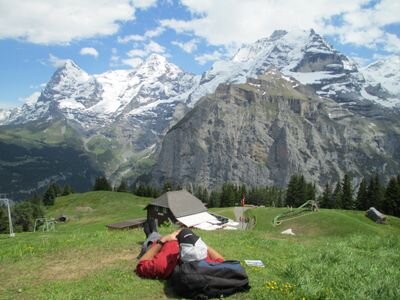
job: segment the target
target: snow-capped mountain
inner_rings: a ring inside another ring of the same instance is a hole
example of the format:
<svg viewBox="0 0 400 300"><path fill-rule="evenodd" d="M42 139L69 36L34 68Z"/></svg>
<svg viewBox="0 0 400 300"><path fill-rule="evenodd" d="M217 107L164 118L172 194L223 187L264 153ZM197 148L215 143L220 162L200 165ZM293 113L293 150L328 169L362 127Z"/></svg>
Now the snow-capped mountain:
<svg viewBox="0 0 400 300"><path fill-rule="evenodd" d="M89 75L72 61L68 60L65 65L56 71L35 103L26 104L19 110L12 113L6 123L18 124L40 119L48 120L60 114L68 119L77 121L85 128L91 128L101 125L113 123L116 119L130 115L148 115L153 113L158 106L168 103L168 107L172 103L185 101L184 95L197 85L198 76L184 72L175 65L170 63L162 56L153 54L135 71L118 70L96 75Z"/></svg>
<svg viewBox="0 0 400 300"><path fill-rule="evenodd" d="M71 60L56 71L41 93L22 106L9 111L0 111L0 130L12 130L7 132L10 139L23 137L26 132L35 137L41 148L46 142L62 144L64 140L96 162L98 170L116 178L127 176L137 176L146 172L157 157L161 141L169 129L185 116L189 109L196 106L199 99L206 95L215 93L218 86L225 83L246 83L249 78L254 78L275 69L284 82L290 82L293 89L300 85L313 89L322 101L332 99L347 111L344 117L340 108L340 118L350 116L354 113L366 117L378 117L389 121L398 118L397 110L385 109L400 106L399 87L399 57L373 64L360 70L350 59L333 48L318 33L311 31L276 31L270 36L243 47L229 60L215 62L209 70L198 76L185 72L162 56L153 54L135 70L113 70L101 74L89 75ZM74 177L72 172L64 178ZM14 132L22 132L20 137ZM393 117L387 114L393 111Z"/></svg>
<svg viewBox="0 0 400 300"><path fill-rule="evenodd" d="M378 102L382 105L391 107L394 106L400 106L400 56L393 56L386 59L379 61L373 63L360 70L364 75L365 78L368 85L367 89L369 93L369 97Z"/></svg>
<svg viewBox="0 0 400 300"><path fill-rule="evenodd" d="M133 71L116 70L90 76L72 61L68 61L55 72L36 101L30 101L21 107L0 114L0 125L5 125L0 130L25 132L26 128L36 137L26 143L49 141L49 146L67 144L88 155L95 163L97 170L104 173L112 179L116 179L141 173L142 167L149 164L149 158L156 150L155 146L177 119L181 118L186 110L185 101L191 91L198 85L199 77L185 72L159 55L151 55L143 64ZM70 178L71 174L64 174L62 178Z"/></svg>
<svg viewBox="0 0 400 300"><path fill-rule="evenodd" d="M236 83L245 83L247 78L253 78L264 73L270 69L277 69L283 74L294 78L303 84L313 87L318 95L331 98L349 107L362 104L366 99L384 106L393 106L400 101L399 99L387 102L384 94L374 95L370 87L370 82L366 82L363 75L353 61L330 46L323 38L312 30L308 31L302 30L288 32L282 31L276 31L268 38L259 40L252 44L242 47L230 60L217 62L206 72L202 76L200 85L191 96L192 105L205 94L212 93L219 84L227 82ZM393 82L398 82L398 78L393 78ZM381 67L386 71L386 66ZM382 78L377 78L378 82Z"/></svg>

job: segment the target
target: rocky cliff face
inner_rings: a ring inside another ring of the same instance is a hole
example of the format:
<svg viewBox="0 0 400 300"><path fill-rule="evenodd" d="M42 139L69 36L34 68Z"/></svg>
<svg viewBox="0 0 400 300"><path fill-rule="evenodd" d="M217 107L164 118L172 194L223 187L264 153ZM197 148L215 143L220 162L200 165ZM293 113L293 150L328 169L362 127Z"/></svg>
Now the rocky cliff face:
<svg viewBox="0 0 400 300"><path fill-rule="evenodd" d="M276 71L272 71L257 79L249 79L246 84L221 84L214 93L202 98L193 109L177 124L168 133L164 139L160 156L152 173L153 183L159 184L168 180L179 185L192 183L209 187L215 187L227 181L255 185L286 185L291 175L300 173L320 186L327 182L332 183L346 172L358 178L376 172L387 174L396 174L400 165L400 128L398 120L388 114L386 119L365 118L345 108L333 100L322 98L296 80L287 77Z"/></svg>

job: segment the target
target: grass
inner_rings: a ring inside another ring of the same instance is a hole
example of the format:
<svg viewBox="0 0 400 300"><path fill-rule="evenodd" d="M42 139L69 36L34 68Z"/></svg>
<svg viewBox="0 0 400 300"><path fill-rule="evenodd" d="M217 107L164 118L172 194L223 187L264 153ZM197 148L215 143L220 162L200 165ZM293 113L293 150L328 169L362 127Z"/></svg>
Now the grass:
<svg viewBox="0 0 400 300"><path fill-rule="evenodd" d="M400 295L400 254L400 219L389 217L387 225L377 225L368 219L360 212L333 210L323 210L286 221L276 227L272 227L272 219L286 209L276 208L258 208L247 211L248 215L257 217L255 229L247 231L228 231L198 232L208 244L212 245L229 259L262 259L266 268L246 267L252 288L250 292L233 295L231 299L397 299ZM58 198L54 207L50 209L48 216L67 215L71 218L67 224L57 224L57 232L22 233L11 239L6 235L0 235L0 299L167 299L172 296L165 293L165 281L141 279L133 273L139 248L144 236L142 230L116 231L107 231L104 224L145 216L144 206L151 200L123 193L93 192ZM216 213L233 217L232 208L212 209ZM291 227L297 236L285 236L279 232ZM162 233L170 232L172 228L161 228Z"/></svg>

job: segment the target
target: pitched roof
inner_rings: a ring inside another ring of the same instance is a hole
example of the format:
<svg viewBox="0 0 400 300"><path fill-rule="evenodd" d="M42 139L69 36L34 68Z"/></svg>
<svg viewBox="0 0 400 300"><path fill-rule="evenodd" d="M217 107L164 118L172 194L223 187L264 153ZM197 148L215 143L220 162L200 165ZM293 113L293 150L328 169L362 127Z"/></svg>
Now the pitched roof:
<svg viewBox="0 0 400 300"><path fill-rule="evenodd" d="M173 214L176 218L194 214L207 211L207 209L204 205L199 199L188 192L184 190L179 191L173 191L167 192L162 195L154 200L150 205L157 206L165 207L170 209Z"/></svg>

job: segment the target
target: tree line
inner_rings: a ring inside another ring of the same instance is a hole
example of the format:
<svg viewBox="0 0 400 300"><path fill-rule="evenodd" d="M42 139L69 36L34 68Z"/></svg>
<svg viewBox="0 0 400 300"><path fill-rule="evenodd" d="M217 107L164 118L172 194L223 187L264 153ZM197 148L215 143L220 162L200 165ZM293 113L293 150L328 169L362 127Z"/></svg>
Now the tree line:
<svg viewBox="0 0 400 300"><path fill-rule="evenodd" d="M62 188L54 182L50 182L47 189L41 197L36 193L30 198L17 202L10 206L12 218L13 228L14 232L20 232L33 231L36 219L43 218L45 217L46 207L54 204L56 197L68 195L73 193L73 189L68 185L66 185ZM9 228L8 210L4 203L0 203L0 233L8 233L10 229Z"/></svg>
<svg viewBox="0 0 400 300"><path fill-rule="evenodd" d="M368 179L363 179L359 185L356 192L352 190L349 176L345 175L342 181L339 181L333 188L328 184L326 184L323 192L319 199L320 206L324 208L354 209L359 210L366 210L373 207L386 214L400 217L400 175L391 177L389 181L386 185L382 182L378 175L376 175Z"/></svg>
<svg viewBox="0 0 400 300"><path fill-rule="evenodd" d="M202 186L185 186L184 188L201 200L209 207L226 207L240 205L243 198L246 204L262 206L284 207L286 206L297 207L309 200L317 200L321 208L367 210L372 206L386 214L400 217L400 175L392 177L385 186L378 175L362 180L358 187L353 189L350 176L347 174L335 184L326 184L321 195L317 195L316 185L308 181L301 175L292 175L286 189L274 186L267 186L249 187L244 184L224 183L219 189L209 190ZM31 198L15 203L11 208L14 227L14 232L27 231L32 231L36 218L44 218L46 207L53 205L56 197L68 195L74 192L73 188L67 184L61 187L52 181L41 197L36 194ZM183 186L175 186L167 182L160 188L142 184L135 186L129 186L125 180L121 181L118 186L112 186L105 176L99 176L95 180L92 190L97 191L102 190L120 192L130 192L138 196L155 198L168 191L179 190ZM9 229L8 215L7 208L0 203L0 233L7 233Z"/></svg>

